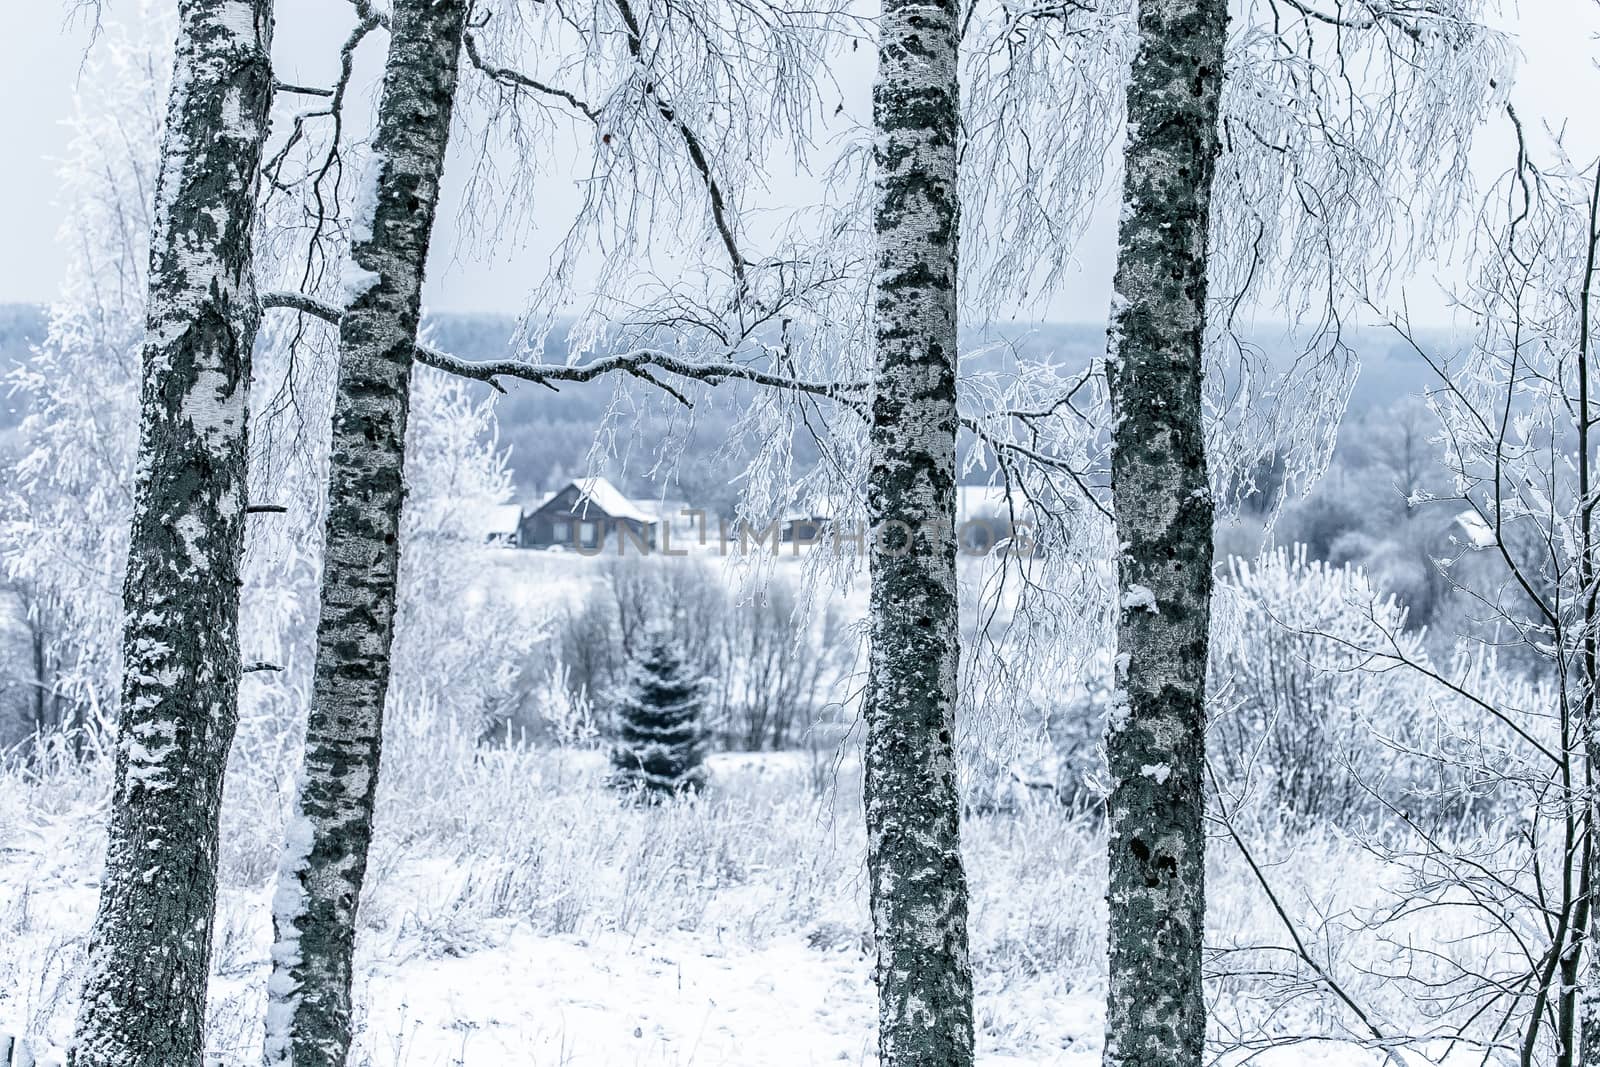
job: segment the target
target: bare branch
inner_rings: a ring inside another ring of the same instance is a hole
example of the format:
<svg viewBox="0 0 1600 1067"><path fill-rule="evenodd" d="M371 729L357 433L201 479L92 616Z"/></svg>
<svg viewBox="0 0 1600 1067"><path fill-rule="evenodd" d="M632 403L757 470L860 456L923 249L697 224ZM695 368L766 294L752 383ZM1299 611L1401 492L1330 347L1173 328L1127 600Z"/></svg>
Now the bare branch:
<svg viewBox="0 0 1600 1067"><path fill-rule="evenodd" d="M426 345L416 345L417 361L453 375L494 384L496 378L512 378L547 385L557 382L587 382L619 371L662 385L647 372L651 369L713 385L727 381L744 381L775 389L804 393L834 401L864 415L868 383L819 381L776 374L734 360L732 350L725 361L686 360L661 348L641 347L601 357L580 365L533 363L513 359L472 361L459 358ZM342 310L333 304L295 292L274 291L261 294L262 308L288 308L337 326ZM688 401L673 390L667 390L680 400Z"/></svg>

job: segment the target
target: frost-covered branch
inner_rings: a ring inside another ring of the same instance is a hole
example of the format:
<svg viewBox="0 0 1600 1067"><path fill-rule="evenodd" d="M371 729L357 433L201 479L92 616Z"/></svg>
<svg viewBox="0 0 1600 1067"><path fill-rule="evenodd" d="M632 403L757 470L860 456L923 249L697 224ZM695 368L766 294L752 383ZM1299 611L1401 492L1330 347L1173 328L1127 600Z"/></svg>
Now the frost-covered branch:
<svg viewBox="0 0 1600 1067"><path fill-rule="evenodd" d="M600 109L565 89L547 84L513 69L492 63L483 56L474 33L468 32L464 39L465 51L470 62L487 77L498 83L560 100L596 124L601 122L602 115Z"/></svg>
<svg viewBox="0 0 1600 1067"><path fill-rule="evenodd" d="M1314 973L1319 983L1331 992L1354 1014L1376 1043L1381 1046L1392 1040L1333 975L1327 967L1310 951L1295 922L1236 824L1231 808L1219 783L1213 766L1208 760L1206 767L1218 813L1216 817L1240 854L1293 943L1295 953ZM1398 1067L1404 1067L1405 1061L1391 1051L1386 1050L1387 1059Z"/></svg>
<svg viewBox="0 0 1600 1067"><path fill-rule="evenodd" d="M729 381L744 381L774 389L803 393L835 401L859 412L864 407L867 384L859 381L830 382L783 375L733 360L708 361L685 359L662 348L642 347L598 357L581 364L533 363L514 359L492 360L465 360L419 342L416 355L420 362L456 376L481 381L500 389L497 378L518 379L552 387L559 382L587 382L618 372L647 377L652 369L713 385ZM337 326L342 311L337 305L300 294L272 290L261 295L262 307L292 309Z"/></svg>

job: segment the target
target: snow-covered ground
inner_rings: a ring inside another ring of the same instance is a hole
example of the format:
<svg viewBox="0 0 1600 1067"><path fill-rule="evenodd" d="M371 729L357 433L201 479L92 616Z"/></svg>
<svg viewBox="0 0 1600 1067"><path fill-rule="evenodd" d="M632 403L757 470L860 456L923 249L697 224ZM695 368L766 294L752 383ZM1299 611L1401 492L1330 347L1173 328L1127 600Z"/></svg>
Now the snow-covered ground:
<svg viewBox="0 0 1600 1067"><path fill-rule="evenodd" d="M674 556L655 552L642 554L626 541L620 551L611 541L599 554L588 555L568 549L526 549L491 547L474 550L473 559L482 576L477 589L483 596L500 596L533 609L579 600L616 568L696 568L727 583L730 590L752 590L773 577L799 585L813 568L825 564L830 557L814 555L812 549L784 545L781 549L739 554L736 541L723 551L713 535L704 546L692 541L673 546ZM844 582L822 581L822 596L839 596L859 612L866 604L865 560L847 560L827 565ZM964 571L977 571L976 558L962 557Z"/></svg>
<svg viewBox="0 0 1600 1067"><path fill-rule="evenodd" d="M850 762L820 768L805 754L714 757L713 790L699 803L653 810L621 805L599 784L600 754L414 746L403 733L392 749L380 833L362 913L357 1064L391 1067L546 1065L569 1067L873 1064L875 1011L865 913L857 780ZM1093 818L1043 808L970 818L967 829L980 1060L984 1065L1045 1064L1085 1067L1098 1061L1102 1027L1100 833ZM76 968L96 900L103 781L29 776L12 771L0 808L0 1032L27 1032L48 1056L71 1036ZM265 814L277 802L259 776L243 771L230 790L208 1037L215 1065L257 1063L269 936L270 872L278 829ZM1282 936L1238 866L1218 862L1211 893L1212 922L1225 937L1268 945ZM1283 1010L1245 990L1219 1005L1221 1018L1255 1020L1259 1036L1338 1032L1336 1017L1314 1002ZM1344 1041L1296 1043L1252 1059L1269 1067L1377 1067L1384 1057ZM1335 878L1297 893L1311 912L1354 883Z"/></svg>
<svg viewBox="0 0 1600 1067"><path fill-rule="evenodd" d="M699 801L651 809L622 804L602 783L602 752L488 744L429 705L399 701L389 716L377 838L363 901L358 959L358 1067L799 1065L875 1063L875 1014L855 731L840 750L712 756L712 787ZM1097 816L1022 794L1014 810L974 809L965 822L980 1063L1087 1066L1100 1060L1104 960L1103 829ZM106 763L20 753L0 766L0 1034L27 1034L47 1059L70 1040L83 938L94 915L105 815ZM1288 931L1227 839L1214 842L1208 891L1217 1067L1372 1067L1396 1061L1357 1043L1358 1028L1292 954ZM273 878L297 754L297 728L264 715L241 724L226 801L207 1035L214 1066L259 1063ZM1296 927L1329 969L1395 1034L1438 1033L1384 972L1387 944L1360 930L1354 914L1383 900L1384 869L1359 843L1266 820L1255 830L1257 854ZM562 553L480 549L473 556L473 596L506 599L531 621L587 597L615 560ZM1438 928L1431 913L1411 933L1427 948L1476 958L1483 948ZM1480 1051L1427 1045L1402 1052L1405 1064L1480 1062ZM658 566L701 566L735 584L739 572L715 558L658 560ZM859 611L865 586L857 579L820 588ZM785 554L774 567L796 585L808 560ZM968 561L963 580L982 580L981 561Z"/></svg>
<svg viewBox="0 0 1600 1067"><path fill-rule="evenodd" d="M359 994L362 1019L356 1062L375 1065L563 1065L872 1064L875 1005L861 899L859 843L838 836L854 827L849 800L808 796L809 761L796 755L715 757L714 775L726 798L673 812L624 808L597 786L598 756L587 752L549 760L508 759L487 773L532 774L477 811L485 819L458 849L439 848L427 799L415 822L396 824L393 804L364 902ZM43 1054L62 1048L71 1032L74 973L95 902L100 810L92 782L79 793L39 806L14 796L0 819L0 929L11 948L0 962L0 1032L31 1034ZM1097 997L1059 974L980 971L979 1017L986 1064L1086 1064L1096 1059L1101 1025ZM220 1065L256 1061L270 930L269 885L224 885L217 923L209 1044ZM710 836L727 837L724 854L674 855L674 849L706 844ZM542 790L554 794L553 809L536 816L524 804ZM505 853L477 852L479 833L501 838ZM738 846L759 837L768 847L742 863ZM439 794L455 819L472 808ZM502 822L519 812L539 820L539 827ZM577 822L599 840L570 839ZM224 862L225 883L247 873ZM797 837L810 838L813 847L793 852Z"/></svg>

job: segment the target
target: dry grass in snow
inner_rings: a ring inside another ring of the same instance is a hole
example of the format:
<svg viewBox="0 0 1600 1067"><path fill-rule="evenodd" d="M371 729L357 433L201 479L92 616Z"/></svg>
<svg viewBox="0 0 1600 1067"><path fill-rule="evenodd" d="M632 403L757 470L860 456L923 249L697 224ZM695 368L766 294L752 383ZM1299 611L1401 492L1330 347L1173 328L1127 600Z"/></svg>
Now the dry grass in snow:
<svg viewBox="0 0 1600 1067"><path fill-rule="evenodd" d="M362 913L357 1064L391 1067L538 1066L873 1064L875 1021L855 762L792 754L714 757L714 789L695 802L652 808L624 806L601 783L600 753L476 746L470 738L401 730L389 746L380 830ZM1097 817L1042 805L1008 813L973 815L966 826L981 1063L1087 1066L1099 1060L1103 955L1102 839ZM0 791L0 938L0 1031L24 1031L61 1046L70 1036L81 942L95 908L105 775L48 761L32 770L11 766ZM223 892L216 928L208 1043L218 1065L257 1062L270 929L270 884L282 811L281 771L236 765L226 817ZM1276 944L1283 934L1247 875L1217 841L1211 883L1211 925L1231 944ZM1315 861L1287 880L1287 897L1315 910L1359 886L1348 878L1364 858L1324 837ZM1218 1017L1291 1034L1339 1028L1300 1002L1287 1012L1232 981ZM1253 1062L1375 1066L1383 1057L1348 1042L1320 1042L1277 1050Z"/></svg>

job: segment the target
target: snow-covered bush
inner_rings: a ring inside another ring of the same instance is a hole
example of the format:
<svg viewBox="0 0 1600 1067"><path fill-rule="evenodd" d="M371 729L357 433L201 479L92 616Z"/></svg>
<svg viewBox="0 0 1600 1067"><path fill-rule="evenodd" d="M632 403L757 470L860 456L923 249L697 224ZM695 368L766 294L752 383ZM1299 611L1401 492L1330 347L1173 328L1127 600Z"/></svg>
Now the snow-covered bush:
<svg viewBox="0 0 1600 1067"><path fill-rule="evenodd" d="M600 736L594 705L589 693L581 688L575 691L570 687L567 667L559 664L552 668L545 681L544 692L547 699L542 708L542 716L556 745L567 748L584 748L589 746Z"/></svg>
<svg viewBox="0 0 1600 1067"><path fill-rule="evenodd" d="M142 37L111 27L86 61L66 155L59 171L59 194L66 210L59 239L70 252L60 297L51 308L46 340L0 384L25 414L19 429L20 462L0 490L0 570L24 592L29 621L43 653L36 681L53 705L44 727L69 726L98 731L114 712L120 676L120 602L132 505L148 238L168 65L161 58L171 19L156 18ZM0 733L0 745L17 740Z"/></svg>
<svg viewBox="0 0 1600 1067"><path fill-rule="evenodd" d="M403 515L399 602L393 650L391 693L397 710L429 708L451 721L473 724L481 731L504 717L518 668L529 648L547 636L542 607L518 604L484 580L482 534L476 523L483 502L502 503L512 492L505 452L496 438L492 402L474 396L474 387L435 371L419 367L413 378L405 473L407 496Z"/></svg>
<svg viewBox="0 0 1600 1067"><path fill-rule="evenodd" d="M1402 736L1424 702L1412 672L1394 669L1403 661L1427 662L1421 634L1405 629L1406 613L1392 594L1377 592L1362 570L1309 559L1304 545L1292 551L1280 547L1253 563L1235 558L1217 592L1210 681L1211 753L1228 792L1237 796L1264 797L1302 815L1339 820L1371 810L1371 788L1416 770L1384 741Z"/></svg>
<svg viewBox="0 0 1600 1067"><path fill-rule="evenodd" d="M666 611L689 659L708 684L704 695L706 724L720 748L737 751L786 750L809 743L830 705L836 702L841 678L850 667L857 643L840 604L802 599L789 578L777 573L742 584L711 564L691 559L630 557L607 562L582 599L557 611L547 654L525 665L522 687L536 714L523 716L532 723L543 719L551 699L538 689L554 670L565 680L571 698L598 700L621 684L628 652L652 616Z"/></svg>
<svg viewBox="0 0 1600 1067"><path fill-rule="evenodd" d="M812 739L830 701L836 700L842 673L848 669L856 646L843 611L837 603L802 599L790 583L774 576L766 585L731 595L717 634L719 651L714 678L712 718L729 749L747 751L790 749Z"/></svg>
<svg viewBox="0 0 1600 1067"><path fill-rule="evenodd" d="M104 757L118 702L122 583L133 494L148 233L173 34L169 16L107 26L91 52L61 186L67 210L62 240L72 252L61 297L52 309L46 340L3 383L25 415L16 435L22 461L0 481L0 565L6 585L24 591L35 631L45 639L45 686L55 707L42 726L80 728L67 748L52 738L30 743L24 756L54 763L62 750ZM240 635L246 672L223 812L221 874L226 882L257 885L270 874L281 839L281 814L299 755L314 652L336 339L334 332L270 311L263 320L252 366L250 504L281 508L249 517L242 574ZM477 723L503 699L517 657L543 633L540 626L489 593L481 596L471 507L509 495L505 458L495 439L492 410L461 384L424 370L415 381L395 687L401 742L418 737L424 749L461 722ZM299 205L280 196L261 211L255 268L262 288L290 282ZM83 788L103 788L110 761L94 758L84 769ZM0 747L18 740L13 722L0 723Z"/></svg>
<svg viewBox="0 0 1600 1067"><path fill-rule="evenodd" d="M4 382L25 412L19 435L23 458L1 491L0 567L24 594L46 651L43 683L60 708L48 724L104 732L114 720L121 674L121 601L135 477L148 238L170 62L171 18L148 6L141 20L108 24L88 57L60 187L66 210L61 239L71 251L60 297L52 307L46 339ZM307 619L314 619L331 366L326 343L313 343L281 320L266 320L252 362L250 502L282 506L284 514L252 516L247 535L241 610L243 658L281 669L250 674L240 690L245 727L270 709L280 727L309 678ZM262 251L256 271L269 276L282 265Z"/></svg>

